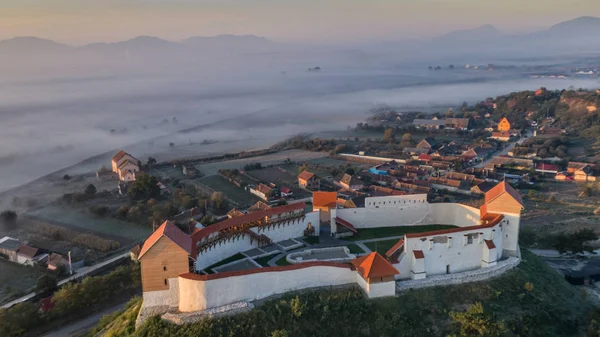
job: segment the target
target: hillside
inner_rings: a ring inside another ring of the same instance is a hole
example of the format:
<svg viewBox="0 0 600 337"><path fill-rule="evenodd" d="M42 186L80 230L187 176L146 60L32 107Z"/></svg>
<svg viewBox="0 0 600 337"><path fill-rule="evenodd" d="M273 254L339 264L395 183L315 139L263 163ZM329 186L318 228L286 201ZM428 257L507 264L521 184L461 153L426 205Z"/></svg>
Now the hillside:
<svg viewBox="0 0 600 337"><path fill-rule="evenodd" d="M289 294L281 298L269 300L251 312L235 316L216 319L206 319L198 323L185 326L177 326L163 322L157 317L151 319L135 333L129 333L135 316L130 310L110 323L104 322L93 332L103 331L98 336L410 336L444 336L457 331L449 312L462 312L476 302L482 302L485 313L490 314L492 325L502 322L508 331L500 336L579 336L588 324L587 319L592 308L585 302L583 292L570 285L556 272L537 257L524 249L522 263L515 269L497 278L484 282L417 290L402 293L399 297L374 300L366 300L362 292L356 288L348 289L309 291L296 294Z"/></svg>

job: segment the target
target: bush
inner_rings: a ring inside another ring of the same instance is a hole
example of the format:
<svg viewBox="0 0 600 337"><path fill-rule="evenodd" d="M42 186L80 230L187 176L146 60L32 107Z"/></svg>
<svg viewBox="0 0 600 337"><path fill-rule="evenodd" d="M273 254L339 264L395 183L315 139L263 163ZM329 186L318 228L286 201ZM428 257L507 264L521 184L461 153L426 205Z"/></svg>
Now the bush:
<svg viewBox="0 0 600 337"><path fill-rule="evenodd" d="M92 196L96 194L97 190L95 186L96 185L90 184L85 188L84 193L88 196Z"/></svg>
<svg viewBox="0 0 600 337"><path fill-rule="evenodd" d="M110 209L106 206L101 206L95 205L89 207L89 211L93 214L97 216L102 217L106 215L110 212Z"/></svg>

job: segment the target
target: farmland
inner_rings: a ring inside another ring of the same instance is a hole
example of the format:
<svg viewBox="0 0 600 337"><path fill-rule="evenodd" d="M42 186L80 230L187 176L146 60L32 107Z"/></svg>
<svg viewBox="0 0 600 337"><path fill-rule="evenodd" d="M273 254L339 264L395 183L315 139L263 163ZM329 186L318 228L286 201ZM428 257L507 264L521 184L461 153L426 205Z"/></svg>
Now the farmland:
<svg viewBox="0 0 600 337"><path fill-rule="evenodd" d="M201 179L199 182L204 185L215 191L219 192L223 192L229 199L238 204L238 207L242 208L244 207L248 207L260 200L259 198L253 195L246 191L242 188L236 186L230 182L226 179L218 175L213 175Z"/></svg>
<svg viewBox="0 0 600 337"><path fill-rule="evenodd" d="M11 299L27 292L36 285L37 279L47 271L42 268L25 266L10 262L0 258L0 303L3 303Z"/></svg>

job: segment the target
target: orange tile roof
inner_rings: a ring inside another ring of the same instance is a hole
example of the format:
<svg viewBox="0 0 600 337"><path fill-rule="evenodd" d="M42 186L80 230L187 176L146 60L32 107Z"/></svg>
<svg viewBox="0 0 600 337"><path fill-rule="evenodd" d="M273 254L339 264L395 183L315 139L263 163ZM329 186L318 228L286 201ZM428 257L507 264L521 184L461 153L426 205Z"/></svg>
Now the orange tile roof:
<svg viewBox="0 0 600 337"><path fill-rule="evenodd" d="M161 238L165 236L184 250L189 254L192 252L192 240L190 236L186 234L177 227L173 222L169 221L165 221L144 243L137 259L141 259L144 254L149 251L152 246Z"/></svg>
<svg viewBox="0 0 600 337"><path fill-rule="evenodd" d="M404 245L404 239L401 239L390 249L386 252L386 256L389 257L392 255L399 249Z"/></svg>
<svg viewBox="0 0 600 337"><path fill-rule="evenodd" d="M192 239L195 248L196 243L213 233L235 226L249 223L278 214L291 212L303 209L307 206L303 203L294 203L278 207L274 207L269 209L248 213L244 215L236 217L217 223L194 232L192 235Z"/></svg>
<svg viewBox="0 0 600 337"><path fill-rule="evenodd" d="M313 177L314 175L314 174L306 170L302 172L301 172L298 177L300 179L307 181Z"/></svg>
<svg viewBox="0 0 600 337"><path fill-rule="evenodd" d="M345 227L354 233L358 233L358 230L349 222L341 218L337 217L335 219L336 224L343 225L341 226Z"/></svg>
<svg viewBox="0 0 600 337"><path fill-rule="evenodd" d="M374 278L394 276L394 275L399 274L398 270L391 265L386 259L376 252L373 252L369 254L358 258L351 261L351 263L364 278Z"/></svg>
<svg viewBox="0 0 600 337"><path fill-rule="evenodd" d="M487 204L489 203L501 195L507 193L514 199L523 207L524 203L520 193L510 186L506 181L503 181L485 193L485 203Z"/></svg>
<svg viewBox="0 0 600 337"><path fill-rule="evenodd" d="M336 207L337 193L338 192L313 192L313 206L316 207L325 207L334 208Z"/></svg>
<svg viewBox="0 0 600 337"><path fill-rule="evenodd" d="M424 259L424 254L422 250L413 250L414 257L417 259Z"/></svg>

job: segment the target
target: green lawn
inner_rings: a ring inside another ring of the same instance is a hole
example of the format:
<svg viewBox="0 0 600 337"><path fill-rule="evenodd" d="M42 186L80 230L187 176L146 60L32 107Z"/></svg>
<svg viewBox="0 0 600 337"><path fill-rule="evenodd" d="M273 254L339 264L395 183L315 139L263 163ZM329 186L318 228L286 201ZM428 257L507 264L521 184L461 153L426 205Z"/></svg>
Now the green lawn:
<svg viewBox="0 0 600 337"><path fill-rule="evenodd" d="M355 244L351 244L346 246L349 250L351 254L361 254L365 252L364 250L357 245Z"/></svg>
<svg viewBox="0 0 600 337"><path fill-rule="evenodd" d="M246 256L241 253L238 253L234 255L221 261L214 264L204 269L206 270L206 271L210 273L212 270L212 269L229 263L246 258Z"/></svg>
<svg viewBox="0 0 600 337"><path fill-rule="evenodd" d="M271 258L272 259L274 254L273 254L266 256L255 259L255 263L256 262L262 266L265 267L269 267L268 262Z"/></svg>
<svg viewBox="0 0 600 337"><path fill-rule="evenodd" d="M399 240L400 239L394 239L390 240L386 240L371 242L365 243L365 244L369 249L373 251L377 251L380 254L385 256L385 253L396 244Z"/></svg>
<svg viewBox="0 0 600 337"><path fill-rule="evenodd" d="M450 225L422 225L420 226L410 226L388 227L358 229L358 234L351 237L344 238L344 240L352 241L356 241L369 239L382 238L394 236L401 236L408 233L416 233L455 228L458 226Z"/></svg>
<svg viewBox="0 0 600 337"><path fill-rule="evenodd" d="M276 261L276 265L279 266L286 266L291 265L287 260L285 255L284 257L283 255L283 257Z"/></svg>
<svg viewBox="0 0 600 337"><path fill-rule="evenodd" d="M319 236L310 236L306 237L303 237L302 240L311 245L318 244L320 243L320 239Z"/></svg>

